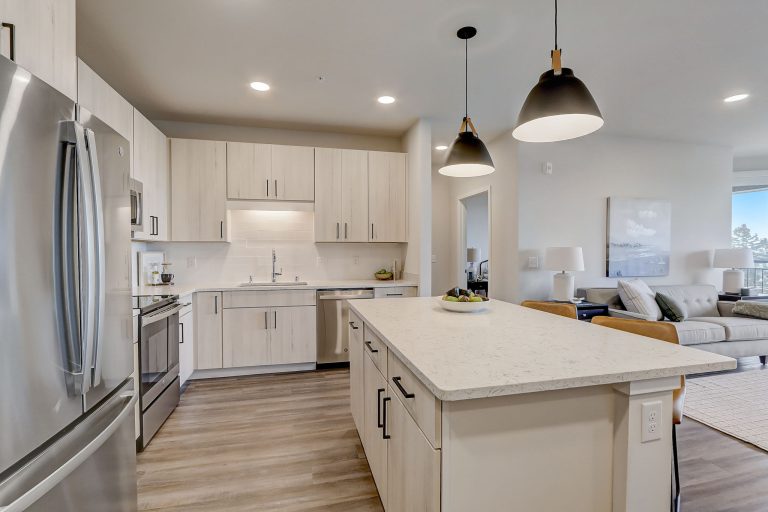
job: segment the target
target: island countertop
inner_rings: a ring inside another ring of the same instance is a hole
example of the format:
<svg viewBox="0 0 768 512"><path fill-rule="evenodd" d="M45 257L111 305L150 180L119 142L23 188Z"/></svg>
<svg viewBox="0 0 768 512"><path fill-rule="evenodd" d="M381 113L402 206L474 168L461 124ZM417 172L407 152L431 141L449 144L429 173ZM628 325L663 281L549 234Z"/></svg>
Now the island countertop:
<svg viewBox="0 0 768 512"><path fill-rule="evenodd" d="M385 343L438 399L452 401L610 384L732 369L737 366L734 359L704 351L660 341L499 301L491 301L484 312L463 314L444 311L433 297L384 299L350 301L350 306Z"/></svg>

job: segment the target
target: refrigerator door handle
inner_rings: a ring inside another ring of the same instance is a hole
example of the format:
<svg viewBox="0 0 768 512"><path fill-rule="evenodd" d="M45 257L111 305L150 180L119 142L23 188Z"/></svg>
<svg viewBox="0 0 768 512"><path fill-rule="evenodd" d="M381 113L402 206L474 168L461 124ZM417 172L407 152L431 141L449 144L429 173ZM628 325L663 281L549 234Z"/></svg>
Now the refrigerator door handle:
<svg viewBox="0 0 768 512"><path fill-rule="evenodd" d="M70 131L71 125L64 124L62 128L66 131L62 136L63 154L62 173L57 183L57 206L55 210L54 233L57 263L54 267L57 296L56 304L59 329L64 344L65 360L67 364L65 380L69 396L81 395L84 391L84 352L79 320L80 310L77 281L79 275L76 258L77 232L76 226L77 218L77 198L76 189L77 177L75 169L76 163L75 147L73 137L74 133Z"/></svg>
<svg viewBox="0 0 768 512"><path fill-rule="evenodd" d="M134 414L134 405L138 396L132 391L119 395L122 405L120 413L91 441L73 456L42 480L13 501L6 504L0 503L0 512L22 512L31 506L60 483L95 453L118 429L128 416ZM42 455L29 464L42 463L47 462Z"/></svg>
<svg viewBox="0 0 768 512"><path fill-rule="evenodd" d="M96 309L94 316L95 323L94 334L93 355L91 361L93 373L92 382L94 387L99 385L101 381L101 375L104 322L106 295L105 291L106 283L106 250L104 234L104 216L103 211L100 168L98 163L95 133L90 129L86 129L85 133L88 151L90 158L90 174L93 205L93 225L95 237L93 241L96 281Z"/></svg>

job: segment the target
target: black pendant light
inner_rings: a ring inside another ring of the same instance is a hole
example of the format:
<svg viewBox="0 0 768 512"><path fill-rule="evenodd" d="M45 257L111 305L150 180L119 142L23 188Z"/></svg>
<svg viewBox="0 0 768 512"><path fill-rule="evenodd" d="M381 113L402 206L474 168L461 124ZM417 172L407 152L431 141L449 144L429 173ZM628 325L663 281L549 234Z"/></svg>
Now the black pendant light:
<svg viewBox="0 0 768 512"><path fill-rule="evenodd" d="M604 123L601 113L593 97L583 82L575 77L571 69L561 67L561 52L557 43L557 0L555 0L555 49L551 52L552 69L541 75L538 82L529 93L519 114L516 127L513 131L513 138L527 142L551 142L577 138L598 130Z"/></svg>
<svg viewBox="0 0 768 512"><path fill-rule="evenodd" d="M479 137L468 113L468 40L476 35L477 31L474 27L467 26L458 30L457 36L465 41L465 114L457 137L448 150L445 163L438 173L453 177L473 177L486 175L492 173L495 169L490 155L485 145Z"/></svg>

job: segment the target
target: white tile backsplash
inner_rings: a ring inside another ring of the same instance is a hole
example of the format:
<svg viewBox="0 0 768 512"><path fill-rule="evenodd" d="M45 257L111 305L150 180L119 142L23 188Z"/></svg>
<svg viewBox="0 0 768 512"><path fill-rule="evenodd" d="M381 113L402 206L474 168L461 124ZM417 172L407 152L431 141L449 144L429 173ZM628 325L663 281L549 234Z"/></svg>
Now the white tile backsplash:
<svg viewBox="0 0 768 512"><path fill-rule="evenodd" d="M231 210L230 229L232 243L148 243L148 249L165 251L166 260L172 263L171 272L175 274L175 283L231 283L247 281L250 274L256 282L270 280L271 268L271 251L275 248L277 256L277 270L283 269L281 280L293 280L296 275L301 280L366 279L372 278L375 271L383 267L390 268L394 259L398 259L398 265L402 268L405 251L405 244L334 243L314 244L314 213L310 211L287 211ZM195 267L190 266L191 260L195 261Z"/></svg>

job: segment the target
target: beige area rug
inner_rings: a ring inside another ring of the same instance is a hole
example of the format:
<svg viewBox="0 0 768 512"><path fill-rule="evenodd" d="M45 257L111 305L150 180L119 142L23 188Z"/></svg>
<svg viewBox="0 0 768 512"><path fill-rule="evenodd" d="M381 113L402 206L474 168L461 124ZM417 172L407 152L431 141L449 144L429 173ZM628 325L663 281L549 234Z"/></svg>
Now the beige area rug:
<svg viewBox="0 0 768 512"><path fill-rule="evenodd" d="M768 371L755 370L696 378L686 380L687 392L684 407L684 415L718 430L768 451Z"/></svg>

